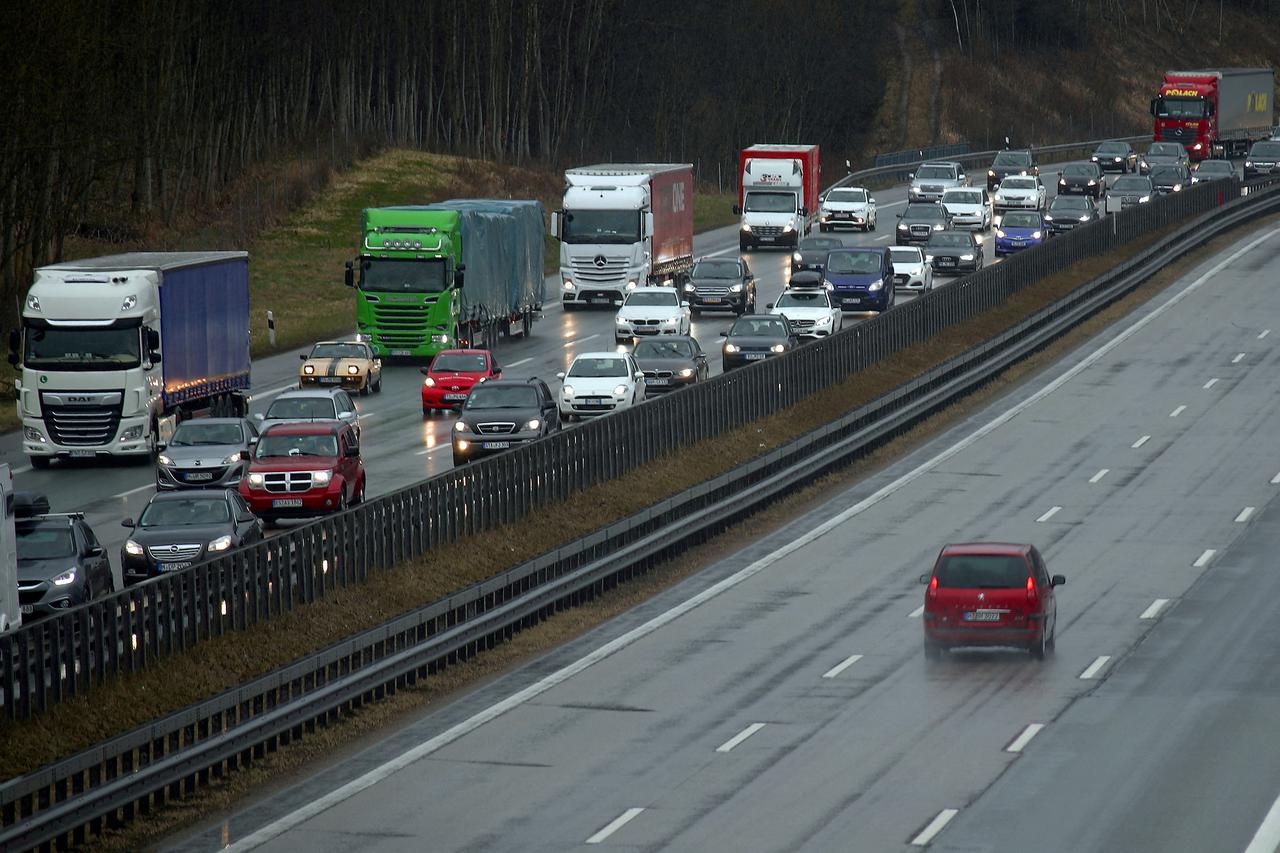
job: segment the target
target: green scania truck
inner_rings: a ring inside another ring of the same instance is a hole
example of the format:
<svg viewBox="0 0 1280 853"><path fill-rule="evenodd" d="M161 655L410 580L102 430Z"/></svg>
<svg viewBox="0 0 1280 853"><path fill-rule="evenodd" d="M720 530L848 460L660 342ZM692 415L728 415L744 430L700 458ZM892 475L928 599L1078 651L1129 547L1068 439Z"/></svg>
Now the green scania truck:
<svg viewBox="0 0 1280 853"><path fill-rule="evenodd" d="M362 241L359 256L346 264L346 285L357 289L357 332L383 358L429 358L446 349L474 346L493 348L501 334L530 334L533 320L541 310L544 298L543 256L545 224L542 204L535 200L454 199L435 204L364 209L362 216Z"/></svg>

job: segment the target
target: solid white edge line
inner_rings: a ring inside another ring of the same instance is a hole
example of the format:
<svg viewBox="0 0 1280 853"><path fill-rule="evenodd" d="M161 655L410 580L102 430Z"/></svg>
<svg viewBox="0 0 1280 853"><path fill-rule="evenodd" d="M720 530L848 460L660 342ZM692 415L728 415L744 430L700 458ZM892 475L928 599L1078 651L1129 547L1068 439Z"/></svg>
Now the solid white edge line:
<svg viewBox="0 0 1280 853"><path fill-rule="evenodd" d="M1149 441L1151 437L1150 435L1143 435L1136 441L1130 446L1134 449L1139 448Z"/></svg>
<svg viewBox="0 0 1280 853"><path fill-rule="evenodd" d="M1277 797L1243 853L1273 853L1280 848L1280 797Z"/></svg>
<svg viewBox="0 0 1280 853"><path fill-rule="evenodd" d="M1261 340L1268 336L1271 330L1269 329L1265 329L1257 335L1257 339Z"/></svg>
<svg viewBox="0 0 1280 853"><path fill-rule="evenodd" d="M1095 484L1105 477L1107 473L1109 473L1110 469L1106 468L1101 469L1089 479L1089 483Z"/></svg>
<svg viewBox="0 0 1280 853"><path fill-rule="evenodd" d="M1055 505L1036 519L1037 523L1042 523L1048 521L1062 509L1062 507Z"/></svg>
<svg viewBox="0 0 1280 853"><path fill-rule="evenodd" d="M1248 521L1250 517L1254 514L1255 508L1251 506L1245 506L1234 519L1235 523L1243 523Z"/></svg>
<svg viewBox="0 0 1280 853"><path fill-rule="evenodd" d="M1039 732L1045 728L1045 724L1037 723L1032 723L1027 725L1024 729L1005 749L1006 752L1013 753L1020 753L1027 745Z"/></svg>
<svg viewBox="0 0 1280 853"><path fill-rule="evenodd" d="M910 845L920 847L927 846L940 831L958 814L958 810L953 808L947 808L940 811L934 819L911 840Z"/></svg>
<svg viewBox="0 0 1280 853"><path fill-rule="evenodd" d="M1231 364L1237 364L1245 358L1246 354L1242 352L1237 354L1232 360Z"/></svg>
<svg viewBox="0 0 1280 853"><path fill-rule="evenodd" d="M639 806L628 809L585 841L586 844L597 844L601 843L645 810Z"/></svg>
<svg viewBox="0 0 1280 853"><path fill-rule="evenodd" d="M578 660L546 676L366 773L259 828L225 849L234 853L253 849L364 790L556 686L759 573L869 509L981 440L1066 384L1215 277L1224 268L1280 231L1279 227L1245 244L1156 308L1127 327L1089 355L1035 392L960 440L832 518L690 598L604 644Z"/></svg>
<svg viewBox="0 0 1280 853"><path fill-rule="evenodd" d="M1106 666L1111 659L1110 655L1100 655L1079 675L1079 679L1085 680L1092 679Z"/></svg>
<svg viewBox="0 0 1280 853"><path fill-rule="evenodd" d="M577 344L585 342L599 337L601 336L597 333L570 341L565 342L564 348L569 348Z"/></svg>
<svg viewBox="0 0 1280 853"><path fill-rule="evenodd" d="M1168 602L1168 599L1160 598L1156 598L1142 613L1139 618L1143 620L1148 620L1153 619L1158 615Z"/></svg>
<svg viewBox="0 0 1280 853"><path fill-rule="evenodd" d="M851 665L862 659L863 655L854 653L830 669L821 676L824 679L832 679L836 677Z"/></svg>
<svg viewBox="0 0 1280 853"><path fill-rule="evenodd" d="M522 359L509 363L503 368L504 370L519 366L520 366L534 360L534 357L529 357Z"/></svg>
<svg viewBox="0 0 1280 853"><path fill-rule="evenodd" d="M765 727L765 724L756 722L749 725L743 730L727 741L715 749L716 753L728 753L744 741Z"/></svg>
<svg viewBox="0 0 1280 853"><path fill-rule="evenodd" d="M922 616L924 609L924 605L921 605L914 610L908 614L908 618L917 618Z"/></svg>
<svg viewBox="0 0 1280 853"><path fill-rule="evenodd" d="M1187 406L1185 405L1179 405L1170 413L1169 417L1174 418L1178 417L1182 412L1186 410Z"/></svg>
<svg viewBox="0 0 1280 853"><path fill-rule="evenodd" d="M1280 473L1278 473L1272 477L1270 481L1271 484L1280 484Z"/></svg>
<svg viewBox="0 0 1280 853"><path fill-rule="evenodd" d="M1215 377L1208 380L1202 387L1207 390L1213 387L1219 380L1219 379Z"/></svg>
<svg viewBox="0 0 1280 853"><path fill-rule="evenodd" d="M1203 567L1209 563L1216 554L1216 549L1206 549L1196 560L1193 564L1193 567Z"/></svg>

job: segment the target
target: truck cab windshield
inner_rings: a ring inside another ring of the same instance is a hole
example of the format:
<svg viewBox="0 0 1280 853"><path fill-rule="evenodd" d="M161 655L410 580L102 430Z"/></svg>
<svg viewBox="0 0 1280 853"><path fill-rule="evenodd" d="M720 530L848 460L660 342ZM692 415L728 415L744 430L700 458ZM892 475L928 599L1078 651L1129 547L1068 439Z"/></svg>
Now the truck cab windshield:
<svg viewBox="0 0 1280 853"><path fill-rule="evenodd" d="M406 260L379 258L363 258L360 263L361 268L360 289L364 291L399 293L440 293L447 289L446 266L444 259Z"/></svg>
<svg viewBox="0 0 1280 853"><path fill-rule="evenodd" d="M773 213L795 213L797 209L796 194L788 192L767 192L751 191L746 194L744 212Z"/></svg>
<svg viewBox="0 0 1280 853"><path fill-rule="evenodd" d="M1160 118L1187 119L1198 119L1204 117L1204 99L1198 98L1186 98L1162 97L1157 99L1156 106L1156 115Z"/></svg>
<svg viewBox="0 0 1280 853"><path fill-rule="evenodd" d="M640 231L641 213L636 210L575 210L565 214L561 230L561 238L563 242L573 244L621 244L630 245L640 241Z"/></svg>
<svg viewBox="0 0 1280 853"><path fill-rule="evenodd" d="M125 370L138 367L141 363L141 339L139 326L119 328L46 328L27 326L24 337L24 365L29 368L51 370Z"/></svg>

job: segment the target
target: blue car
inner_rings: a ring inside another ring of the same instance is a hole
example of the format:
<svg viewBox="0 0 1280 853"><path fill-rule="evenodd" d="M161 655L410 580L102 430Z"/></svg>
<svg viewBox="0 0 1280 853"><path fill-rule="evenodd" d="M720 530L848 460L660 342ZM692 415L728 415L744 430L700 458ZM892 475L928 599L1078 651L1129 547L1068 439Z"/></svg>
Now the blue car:
<svg viewBox="0 0 1280 853"><path fill-rule="evenodd" d="M874 247L859 247L831 250L828 254L823 278L832 291L832 302L844 312L885 311L894 304L896 293L895 279L891 256L888 248Z"/></svg>
<svg viewBox="0 0 1280 853"><path fill-rule="evenodd" d="M995 254L1000 255L1012 254L1042 243L1049 237L1049 230L1040 213L1033 211L1008 211L996 229Z"/></svg>

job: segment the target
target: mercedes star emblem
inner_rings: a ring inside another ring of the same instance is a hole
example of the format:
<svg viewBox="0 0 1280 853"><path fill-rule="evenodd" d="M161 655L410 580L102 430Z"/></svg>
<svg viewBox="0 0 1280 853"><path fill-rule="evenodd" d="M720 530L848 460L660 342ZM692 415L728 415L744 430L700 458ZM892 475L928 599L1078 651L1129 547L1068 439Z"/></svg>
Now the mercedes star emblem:
<svg viewBox="0 0 1280 853"><path fill-rule="evenodd" d="M607 264L607 259L602 255L597 255L593 260L594 265L598 268L604 268Z"/></svg>

